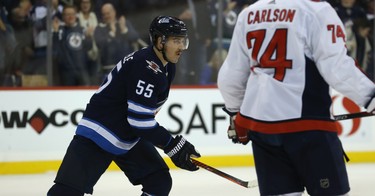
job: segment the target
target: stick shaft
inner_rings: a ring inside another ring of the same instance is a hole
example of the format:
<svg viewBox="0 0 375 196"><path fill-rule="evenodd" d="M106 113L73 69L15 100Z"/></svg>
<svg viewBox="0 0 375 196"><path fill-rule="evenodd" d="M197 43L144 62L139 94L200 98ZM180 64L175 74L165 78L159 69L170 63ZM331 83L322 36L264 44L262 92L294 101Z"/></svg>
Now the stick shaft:
<svg viewBox="0 0 375 196"><path fill-rule="evenodd" d="M250 181L251 182L245 181L244 181L226 173L219 170L203 163L197 160L193 159L191 159L193 163L200 167L209 171L230 181L246 188L252 188L258 186L258 184L256 180ZM344 120L356 118L366 117L370 116L374 116L375 114L364 112L357 112L359 113L355 113L338 115L333 116L334 120Z"/></svg>
<svg viewBox="0 0 375 196"><path fill-rule="evenodd" d="M257 184L256 182L252 182L250 183L246 181L241 180L233 176L223 172L217 169L203 163L194 159L191 159L193 163L200 167L209 171L224 178L237 184L244 187L249 188L257 186Z"/></svg>
<svg viewBox="0 0 375 196"><path fill-rule="evenodd" d="M360 112L356 113L352 113L348 114L336 115L334 116L334 120L344 120L356 118L366 117L370 116L374 116L375 114L370 113L366 112Z"/></svg>
<svg viewBox="0 0 375 196"><path fill-rule="evenodd" d="M203 163L197 160L193 159L191 159L193 163L200 167L209 171L224 178L237 184L244 187L249 188L256 187L257 185L257 181L252 181L250 182L241 180L233 176L219 170ZM359 113L354 113L338 115L333 116L334 120L344 120L356 118L366 117L370 116L374 116L375 114L364 112L357 112Z"/></svg>

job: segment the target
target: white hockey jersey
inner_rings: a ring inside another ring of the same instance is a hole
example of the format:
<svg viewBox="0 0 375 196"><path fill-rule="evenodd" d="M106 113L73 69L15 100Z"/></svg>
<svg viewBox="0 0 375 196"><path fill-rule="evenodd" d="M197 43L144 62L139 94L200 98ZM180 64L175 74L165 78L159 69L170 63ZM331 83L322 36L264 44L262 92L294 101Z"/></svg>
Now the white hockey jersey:
<svg viewBox="0 0 375 196"><path fill-rule="evenodd" d="M266 133L284 133L314 130L337 131L336 125L330 113L331 101L329 86L351 99L361 106L365 105L375 93L375 84L367 78L355 64L354 60L348 56L345 44L345 37L344 26L334 10L328 3L309 0L260 0L242 11L238 18L227 57L220 70L218 77L218 87L224 99L226 108L232 112L240 112L236 120L238 124L251 130Z"/></svg>

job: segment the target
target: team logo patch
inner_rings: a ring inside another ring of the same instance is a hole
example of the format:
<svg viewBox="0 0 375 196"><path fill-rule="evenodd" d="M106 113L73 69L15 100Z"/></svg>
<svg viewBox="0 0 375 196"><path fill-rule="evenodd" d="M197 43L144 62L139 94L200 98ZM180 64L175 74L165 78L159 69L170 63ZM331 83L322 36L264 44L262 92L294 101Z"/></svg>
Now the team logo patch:
<svg viewBox="0 0 375 196"><path fill-rule="evenodd" d="M163 18L158 21L160 23L169 23L169 18Z"/></svg>
<svg viewBox="0 0 375 196"><path fill-rule="evenodd" d="M325 178L327 179L320 179L320 187L325 189L330 187L329 179Z"/></svg>
<svg viewBox="0 0 375 196"><path fill-rule="evenodd" d="M67 36L68 44L69 42L69 47L73 49L81 49L82 47L82 45L83 39L81 34L74 32L72 33L71 33Z"/></svg>
<svg viewBox="0 0 375 196"><path fill-rule="evenodd" d="M153 70L155 74L158 74L158 72L162 73L162 72L158 64L154 63L156 62L146 60L146 61L148 64L147 68L152 70L152 72Z"/></svg>

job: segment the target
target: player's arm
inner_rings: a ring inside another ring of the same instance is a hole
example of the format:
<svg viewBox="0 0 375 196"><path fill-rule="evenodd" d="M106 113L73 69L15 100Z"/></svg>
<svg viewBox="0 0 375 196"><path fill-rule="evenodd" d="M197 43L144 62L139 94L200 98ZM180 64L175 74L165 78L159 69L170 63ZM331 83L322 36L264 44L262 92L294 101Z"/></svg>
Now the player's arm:
<svg viewBox="0 0 375 196"><path fill-rule="evenodd" d="M151 142L156 146L164 150L164 151L171 159L175 165L183 169L194 171L199 168L191 162L190 157L200 157L200 154L196 151L194 146L184 138L180 136L173 137L164 127L159 125L155 118L155 115L159 107L157 104L159 92L159 85L157 79L152 79L152 75L148 77L140 77L140 79L136 79L128 84L128 94L131 95L127 101L128 103L128 116L127 120L131 127L133 132L141 138Z"/></svg>
<svg viewBox="0 0 375 196"><path fill-rule="evenodd" d="M248 56L249 54L248 50L245 44L246 42L246 37L244 34L244 16L242 12L237 20L228 54L223 64L220 69L218 76L218 87L225 102L225 106L224 110L230 117L230 124L227 131L228 137L230 139L235 143L239 143L246 144L249 142L248 135L248 131L237 124L235 120L236 115L238 115L243 101L247 83L250 73L251 63Z"/></svg>
<svg viewBox="0 0 375 196"><path fill-rule="evenodd" d="M310 29L311 34L308 41L312 43L313 59L315 60L318 70L327 83L336 90L354 101L361 106L366 106L370 101L374 95L375 91L375 87L373 83L357 66L353 58L347 55L347 50L345 46L345 38L346 34L345 29L340 19L334 9L330 6L326 6L320 10L320 11L308 26Z"/></svg>
<svg viewBox="0 0 375 196"><path fill-rule="evenodd" d="M250 74L250 62L248 57L248 53L246 45L246 38L245 33L243 29L244 17L243 13L241 13L238 18L237 23L234 30L230 48L229 49L228 54L224 62L219 71L218 76L218 87L223 98L225 103L226 108L232 111L238 111L242 103L244 96L246 88L246 84Z"/></svg>
<svg viewBox="0 0 375 196"><path fill-rule="evenodd" d="M239 112L232 112L225 108L223 108L224 112L225 112L229 115L230 121L227 132L228 136L228 138L232 140L233 143L240 143L246 145L250 140L249 136L248 135L248 129L245 128L236 123L236 119L237 115L240 115Z"/></svg>

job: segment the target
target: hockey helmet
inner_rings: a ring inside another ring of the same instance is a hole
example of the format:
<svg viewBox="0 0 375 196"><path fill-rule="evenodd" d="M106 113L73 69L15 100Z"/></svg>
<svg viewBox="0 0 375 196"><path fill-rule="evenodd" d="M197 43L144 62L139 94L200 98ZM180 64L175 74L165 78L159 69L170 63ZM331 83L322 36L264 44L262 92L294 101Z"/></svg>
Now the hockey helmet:
<svg viewBox="0 0 375 196"><path fill-rule="evenodd" d="M187 36L187 28L184 22L181 20L175 17L171 16L158 16L151 22L149 30L149 34L151 43L154 44L156 43L158 37L162 37L162 43L164 44L167 38L171 36L181 37L185 37L187 41L188 40Z"/></svg>

